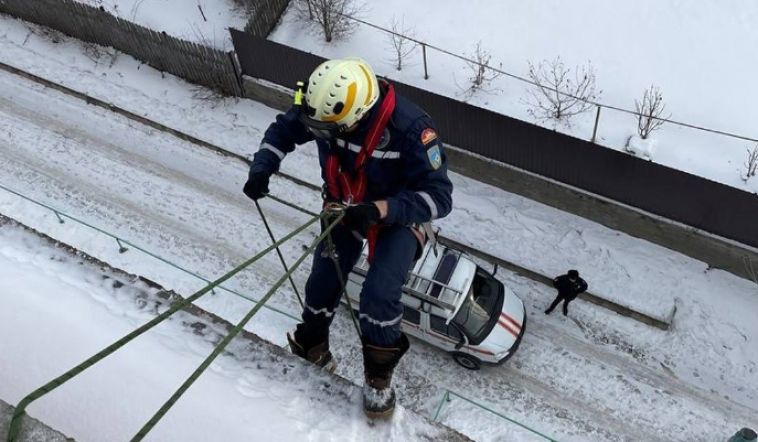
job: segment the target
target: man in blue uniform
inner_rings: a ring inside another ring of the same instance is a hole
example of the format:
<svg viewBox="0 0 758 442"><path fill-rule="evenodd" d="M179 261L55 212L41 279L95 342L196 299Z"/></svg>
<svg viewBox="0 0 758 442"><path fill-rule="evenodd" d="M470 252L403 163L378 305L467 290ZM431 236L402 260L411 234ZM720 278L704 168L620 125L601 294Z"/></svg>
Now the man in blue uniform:
<svg viewBox="0 0 758 442"><path fill-rule="evenodd" d="M370 268L361 291L359 319L362 337L365 379L363 392L365 412L372 417L387 417L394 411L395 394L390 384L393 370L409 346L408 339L399 329L402 317L401 290L412 264L423 246L425 235L421 225L447 215L451 209L452 184L447 176L446 157L431 118L415 104L396 94L392 85L377 78L368 64L357 58L328 60L315 69L304 88L296 92L295 105L270 125L254 158L244 192L252 199L262 198L268 191L269 176L278 170L281 160L298 145L315 140L318 147L326 203L346 204L344 220L332 232L337 264L323 242L315 251L311 274L306 284L303 320L288 337L292 352L327 369L334 367L328 339L330 325L339 302L341 287L337 265L345 278L359 258L364 239L368 240Z"/></svg>

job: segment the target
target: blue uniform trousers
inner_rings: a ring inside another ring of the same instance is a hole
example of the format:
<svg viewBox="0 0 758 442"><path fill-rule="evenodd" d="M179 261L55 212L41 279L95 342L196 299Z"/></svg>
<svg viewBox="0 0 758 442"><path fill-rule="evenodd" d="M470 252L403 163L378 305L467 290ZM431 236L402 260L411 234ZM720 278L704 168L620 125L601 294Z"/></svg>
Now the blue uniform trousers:
<svg viewBox="0 0 758 442"><path fill-rule="evenodd" d="M394 346L400 338L400 322L402 318L401 290L413 262L418 245L418 241L408 226L388 225L381 229L377 239L373 262L370 267L361 292L359 319L363 339L369 344L384 347ZM305 296L305 306L302 317L306 334L316 342L321 342L328 337L328 330L338 305L341 288L334 263L324 251L327 246L327 241L323 241L317 248L314 254L312 270L306 285ZM340 225L333 229L332 237L337 253L340 268L345 279L360 256L363 243L349 230Z"/></svg>

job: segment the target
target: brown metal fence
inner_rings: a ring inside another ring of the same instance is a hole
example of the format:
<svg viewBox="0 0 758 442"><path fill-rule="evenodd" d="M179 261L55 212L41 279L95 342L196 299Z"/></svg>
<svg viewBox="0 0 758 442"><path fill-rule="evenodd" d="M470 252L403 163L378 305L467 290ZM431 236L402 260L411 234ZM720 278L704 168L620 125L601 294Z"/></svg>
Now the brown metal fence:
<svg viewBox="0 0 758 442"><path fill-rule="evenodd" d="M758 195L753 194L693 175L644 160L576 138L404 84L393 82L399 92L421 105L435 120L444 139L451 144L489 158L494 159L687 225L753 246L758 248ZM243 74L288 87L308 77L313 68L323 61L321 57L232 29L232 37Z"/></svg>
<svg viewBox="0 0 758 442"><path fill-rule="evenodd" d="M70 0L0 0L0 13L5 13L18 18L55 29L74 38L104 46L109 46L128 54L155 68L181 77L191 82L211 88L228 95L242 96L242 92L232 58L232 54L170 36L164 32L157 32L112 15L103 9L86 5Z"/></svg>

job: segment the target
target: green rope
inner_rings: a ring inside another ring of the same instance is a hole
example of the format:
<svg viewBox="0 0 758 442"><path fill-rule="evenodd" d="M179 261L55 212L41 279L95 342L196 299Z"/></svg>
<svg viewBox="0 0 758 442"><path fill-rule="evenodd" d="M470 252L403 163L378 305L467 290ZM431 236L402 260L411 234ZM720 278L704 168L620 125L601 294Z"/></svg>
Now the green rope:
<svg viewBox="0 0 758 442"><path fill-rule="evenodd" d="M281 204L291 208L297 211L313 216L318 216L318 214L314 212L308 210L300 206L294 204L282 199L270 194L267 194L266 197L271 199Z"/></svg>
<svg viewBox="0 0 758 442"><path fill-rule="evenodd" d="M284 274L262 298L260 303L255 306L214 349L214 350L192 374L153 416L138 432L132 439L132 442L141 441L147 434L178 400L187 390L222 352L231 341L244 327L260 309L262 306L300 265L313 251L317 246L331 231L341 220L342 214L333 221L319 237L315 239L306 252L305 251L294 264L290 271Z"/></svg>
<svg viewBox="0 0 758 442"><path fill-rule="evenodd" d="M226 274L189 297L181 301L175 303L166 311L152 320L135 330L68 371L29 394L20 401L15 410L11 421L8 436L8 442L14 442L20 430L22 418L28 405L34 401L55 389L101 360L110 355L129 342L147 331L173 314L196 300L265 255L279 245L285 242L304 230L322 217L317 216L253 257L247 260ZM260 302L254 307L258 309L264 303Z"/></svg>
<svg viewBox="0 0 758 442"><path fill-rule="evenodd" d="M275 243L276 241L275 237L259 204L257 200L254 200L254 202L262 221L268 233L271 240ZM293 290L299 302L301 308L305 308L300 294L290 274L290 276L288 278L291 284ZM276 247L276 251L282 265L286 273L290 273L288 267L279 247Z"/></svg>
<svg viewBox="0 0 758 442"><path fill-rule="evenodd" d="M344 296L346 300L349 313L355 329L360 340L362 336L361 330L353 308L352 303L346 289L346 282L337 257L334 244L332 238L331 231L327 236L327 250L331 259L333 262L340 286L341 291L337 298Z"/></svg>
<svg viewBox="0 0 758 442"><path fill-rule="evenodd" d="M478 407L490 412L491 413L514 424L523 428L551 442L558 442L557 440L550 437L540 432L506 416L488 407L458 394L449 390L447 394L455 396ZM436 421L436 415L435 418Z"/></svg>

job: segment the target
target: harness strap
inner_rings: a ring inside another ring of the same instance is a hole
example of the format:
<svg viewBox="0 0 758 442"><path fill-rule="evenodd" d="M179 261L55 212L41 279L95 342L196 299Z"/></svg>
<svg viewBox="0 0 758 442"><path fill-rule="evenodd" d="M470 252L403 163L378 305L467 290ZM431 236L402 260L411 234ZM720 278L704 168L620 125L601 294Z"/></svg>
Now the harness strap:
<svg viewBox="0 0 758 442"><path fill-rule="evenodd" d="M351 204L362 202L365 195L367 184L367 178L365 172L365 165L377 146L394 110L396 101L394 86L382 80L382 85L386 87L386 93L366 135L361 149L356 158L354 168L354 174L343 171L338 157L335 152L330 152L327 158L325 168L327 191L331 198Z"/></svg>
<svg viewBox="0 0 758 442"><path fill-rule="evenodd" d="M377 146L394 110L396 101L394 86L382 80L382 85L386 87L386 93L366 135L362 146L355 160L354 174L343 171L337 154L333 151L328 155L325 166L326 183L328 195L335 200L345 202L349 204L354 204L363 202L367 186L367 179L365 171L365 165ZM368 259L369 263L373 263L374 251L379 232L382 226L378 223L369 228L366 237L369 249Z"/></svg>

